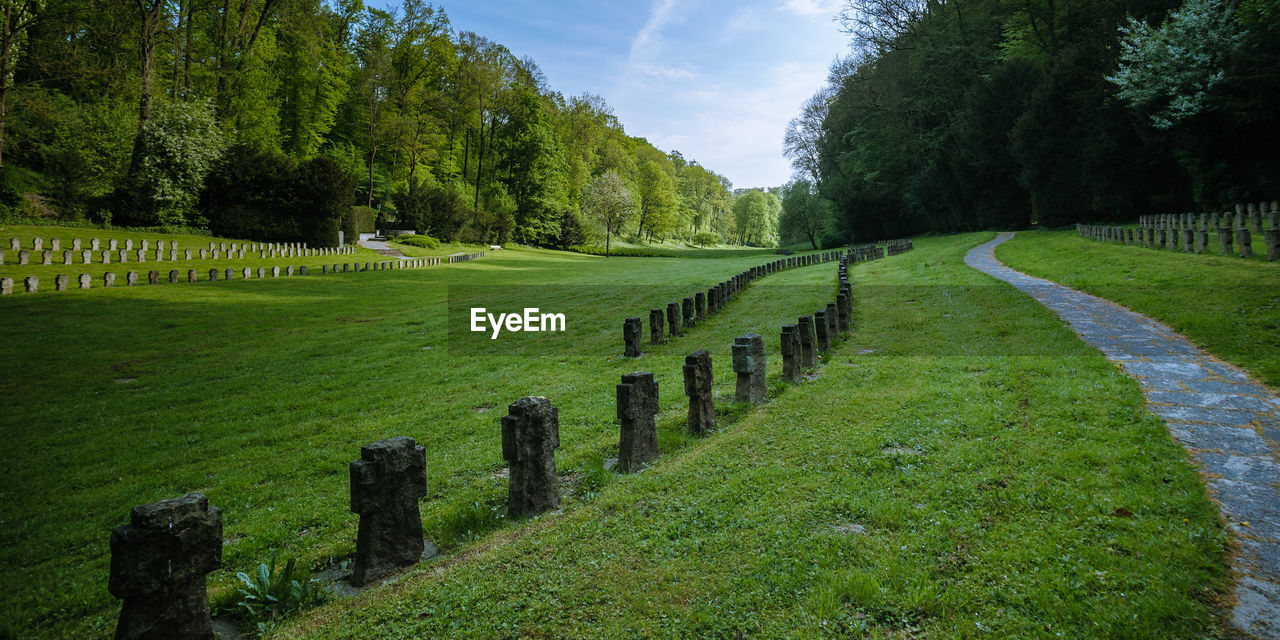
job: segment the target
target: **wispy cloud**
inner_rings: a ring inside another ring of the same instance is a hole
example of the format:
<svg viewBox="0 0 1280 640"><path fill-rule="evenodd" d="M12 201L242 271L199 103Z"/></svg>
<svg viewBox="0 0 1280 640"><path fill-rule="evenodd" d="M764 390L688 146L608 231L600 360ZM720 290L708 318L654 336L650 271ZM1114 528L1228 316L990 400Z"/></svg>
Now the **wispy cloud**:
<svg viewBox="0 0 1280 640"><path fill-rule="evenodd" d="M652 6L648 19L632 41L629 57L629 64L647 61L661 54L663 47L661 30L670 22L675 4L675 0L657 0Z"/></svg>
<svg viewBox="0 0 1280 640"><path fill-rule="evenodd" d="M840 0L785 0L780 4L780 8L804 16L834 16L839 10L841 4Z"/></svg>

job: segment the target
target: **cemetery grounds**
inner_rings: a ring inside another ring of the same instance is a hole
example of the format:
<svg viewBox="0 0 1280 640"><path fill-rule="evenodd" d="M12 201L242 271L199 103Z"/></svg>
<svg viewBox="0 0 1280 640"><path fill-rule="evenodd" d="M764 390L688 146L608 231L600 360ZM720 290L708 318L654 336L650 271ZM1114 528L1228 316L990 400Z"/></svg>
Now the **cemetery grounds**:
<svg viewBox="0 0 1280 640"><path fill-rule="evenodd" d="M425 533L443 553L385 586L274 622L268 632L281 638L553 637L1226 637L1231 540L1186 453L1147 410L1137 385L1031 298L964 265L963 255L993 233L917 238L912 252L850 267L855 296L854 331L801 386L781 383L779 328L835 298L835 262L786 270L755 281L719 314L636 360L622 357L621 323L775 257L771 252L717 252L701 258L606 258L523 248L492 253L481 260L432 268L229 282L109 288L2 298L8 334L3 353L5 455L0 490L0 584L5 590L0 636L20 638L110 638L120 606L106 591L109 535L134 506L199 490L224 512L224 567L208 579L214 611L235 611L239 571L250 571L276 553L314 571L340 566L354 551L357 516L348 512L348 465L368 442L406 434L426 448L427 495L421 503ZM1263 262L1134 253L1056 232L1022 234L996 252L1010 266L1111 298L1165 322L1275 388L1278 270ZM515 523L504 517L506 490L498 423L508 404L529 394L547 396L560 411L562 511ZM614 390L622 373L653 371L660 388L659 441L664 456L644 472L620 476L601 465L618 451ZM566 335L524 336L508 350L451 336L450 311L477 298L562 312L578 330ZM705 439L684 434L683 358L699 348L712 353L720 429ZM764 335L770 400L759 407L734 404L729 345L748 330ZM1168 280L1194 290L1195 305L1158 290Z"/></svg>

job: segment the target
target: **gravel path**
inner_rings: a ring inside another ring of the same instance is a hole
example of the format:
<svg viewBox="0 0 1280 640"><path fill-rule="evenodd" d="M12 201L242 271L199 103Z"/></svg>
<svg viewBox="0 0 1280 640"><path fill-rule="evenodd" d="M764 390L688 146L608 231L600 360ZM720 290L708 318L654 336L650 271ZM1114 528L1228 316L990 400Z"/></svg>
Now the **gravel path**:
<svg viewBox="0 0 1280 640"><path fill-rule="evenodd" d="M382 255L389 257L394 257L402 260L409 259L399 252L399 250L394 248L386 242L375 240L363 240L358 242L358 245L375 251Z"/></svg>
<svg viewBox="0 0 1280 640"><path fill-rule="evenodd" d="M1007 268L994 257L993 249L1015 235L1007 232L967 253L965 260L967 265L1017 287L1060 315L1084 341L1097 348L1140 383L1151 412L1165 420L1173 437L1189 451L1241 548L1232 563L1237 576L1236 601L1231 622L1239 629L1261 638L1280 639L1280 464L1280 397L1241 370L1212 357L1163 324L1109 301Z"/></svg>

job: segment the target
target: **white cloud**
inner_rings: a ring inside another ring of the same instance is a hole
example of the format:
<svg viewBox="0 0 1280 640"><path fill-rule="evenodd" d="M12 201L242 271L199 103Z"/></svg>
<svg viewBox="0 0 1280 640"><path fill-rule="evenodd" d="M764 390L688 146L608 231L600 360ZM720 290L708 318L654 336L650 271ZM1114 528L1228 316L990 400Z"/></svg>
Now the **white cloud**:
<svg viewBox="0 0 1280 640"><path fill-rule="evenodd" d="M684 63L673 66L640 62L633 62L631 65L631 70L649 76L670 79L691 79L696 77L696 69L691 65Z"/></svg>
<svg viewBox="0 0 1280 640"><path fill-rule="evenodd" d="M665 151L677 149L685 156L729 178L738 187L781 185L792 173L788 160L782 154L782 140L787 122L796 115L805 100L824 85L829 62L847 44L829 18L837 11L840 0L757 0L751 4L722 5L653 0L644 23L632 39L624 74L619 75L612 101L629 134L641 136Z"/></svg>
<svg viewBox="0 0 1280 640"><path fill-rule="evenodd" d="M839 10L841 3L839 0L784 0L779 7L803 16L834 16Z"/></svg>
<svg viewBox="0 0 1280 640"><path fill-rule="evenodd" d="M779 186L791 173L789 162L782 155L782 139L786 124L798 111L802 101L823 85L826 70L792 62L784 62L760 71L752 83L717 85L679 93L670 97L679 116L648 123L648 129L663 132L650 137L650 141L664 150L679 149L686 157L730 178L736 187Z"/></svg>
<svg viewBox="0 0 1280 640"><path fill-rule="evenodd" d="M726 25L725 30L721 38L721 42L728 42L737 36L765 29L769 24L749 7L739 7L730 17Z"/></svg>
<svg viewBox="0 0 1280 640"><path fill-rule="evenodd" d="M657 0L651 8L649 17L632 42L629 55L629 65L651 59L660 55L663 45L661 31L670 22L675 4L675 0Z"/></svg>

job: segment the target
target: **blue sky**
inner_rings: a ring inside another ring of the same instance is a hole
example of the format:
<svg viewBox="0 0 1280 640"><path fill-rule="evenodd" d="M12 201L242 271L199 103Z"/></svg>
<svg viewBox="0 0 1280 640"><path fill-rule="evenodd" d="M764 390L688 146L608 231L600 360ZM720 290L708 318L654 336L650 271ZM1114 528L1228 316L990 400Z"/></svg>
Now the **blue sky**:
<svg viewBox="0 0 1280 640"><path fill-rule="evenodd" d="M592 93L606 98L630 135L641 136L666 152L677 148L684 156L728 177L736 187L781 186L793 172L781 153L781 142L787 121L798 113L801 103L823 85L830 62L848 51L848 38L834 21L840 0L751 0L737 3L718 0L566 0L558 2L527 0L467 0L441 3L455 30L470 30L506 46L517 56L531 56L546 75L552 88L567 96ZM395 7L399 0L365 0L372 6Z"/></svg>

